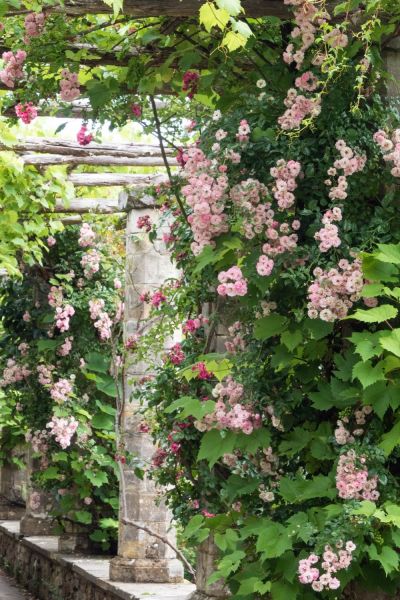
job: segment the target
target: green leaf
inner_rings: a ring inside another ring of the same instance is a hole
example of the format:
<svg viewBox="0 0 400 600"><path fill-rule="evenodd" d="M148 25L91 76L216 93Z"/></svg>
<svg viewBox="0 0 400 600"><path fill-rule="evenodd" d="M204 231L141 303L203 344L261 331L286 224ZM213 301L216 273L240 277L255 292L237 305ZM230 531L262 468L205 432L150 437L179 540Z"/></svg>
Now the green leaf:
<svg viewBox="0 0 400 600"><path fill-rule="evenodd" d="M60 475L60 473L58 469L58 467L53 466L49 466L46 470L42 472L41 476L46 480L59 479Z"/></svg>
<svg viewBox="0 0 400 600"><path fill-rule="evenodd" d="M245 46L248 38L239 33L233 31L229 31L224 37L222 41L221 46L226 47L228 51L232 52L240 48Z"/></svg>
<svg viewBox="0 0 400 600"><path fill-rule="evenodd" d="M382 361L378 362L374 367L370 360L364 362L362 361L358 362L353 368L352 375L353 375L353 379L357 378L361 383L364 389L377 382L385 380L385 372L384 365Z"/></svg>
<svg viewBox="0 0 400 600"><path fill-rule="evenodd" d="M298 330L286 331L281 335L281 342L287 347L289 351L293 351L296 347L300 345L303 339L302 331L297 329Z"/></svg>
<svg viewBox="0 0 400 600"><path fill-rule="evenodd" d="M400 244L378 244L379 252L375 252L374 255L376 259L382 262L400 265Z"/></svg>
<svg viewBox="0 0 400 600"><path fill-rule="evenodd" d="M88 525L92 523L92 514L88 511L83 510L81 511L75 511L75 517L78 522Z"/></svg>
<svg viewBox="0 0 400 600"><path fill-rule="evenodd" d="M107 518L103 518L99 520L99 525L104 528L109 529L113 529L117 530L119 526L119 522L117 519Z"/></svg>
<svg viewBox="0 0 400 600"><path fill-rule="evenodd" d="M201 515L195 515L195 516L191 518L188 524L184 530L183 534L185 538L189 538L196 534L202 527L205 521L205 518Z"/></svg>
<svg viewBox="0 0 400 600"><path fill-rule="evenodd" d="M227 11L229 15L233 16L237 16L239 13L243 11L240 0L216 0L216 3L220 9L223 9Z"/></svg>
<svg viewBox="0 0 400 600"><path fill-rule="evenodd" d="M165 411L168 414L180 409L182 409L179 414L179 418L183 419L189 416L193 416L197 419L202 419L207 414L213 412L216 403L212 400L202 401L197 398L188 396L184 396L179 398L166 408Z"/></svg>
<svg viewBox="0 0 400 600"><path fill-rule="evenodd" d="M238 595L252 595L257 592L261 594L267 593L271 588L271 582L264 582L258 577L249 577L249 578L242 580L238 591Z"/></svg>
<svg viewBox="0 0 400 600"><path fill-rule="evenodd" d="M84 473L85 477L96 487L99 487L104 484L108 483L108 476L106 472L102 471L97 471L97 472L90 470L86 470Z"/></svg>
<svg viewBox="0 0 400 600"><path fill-rule="evenodd" d="M102 430L113 431L115 427L115 421L114 416L100 412L94 415L91 423L94 428Z"/></svg>
<svg viewBox="0 0 400 600"><path fill-rule="evenodd" d="M382 546L379 553L376 546L373 544L366 547L367 552L371 559L379 562L387 575L397 570L399 565L399 557L397 552L388 546Z"/></svg>
<svg viewBox="0 0 400 600"><path fill-rule="evenodd" d="M388 457L394 449L400 442L400 421L398 421L389 432L385 433L382 437L382 440L379 444L379 446Z"/></svg>
<svg viewBox="0 0 400 600"><path fill-rule="evenodd" d="M262 318L255 321L254 330L254 337L258 340L265 340L270 338L283 332L286 327L288 322L287 318L281 315L277 314L272 314Z"/></svg>
<svg viewBox="0 0 400 600"><path fill-rule="evenodd" d="M265 559L276 558L282 555L283 553L292 548L292 539L289 530L279 523L270 521L268 524L264 524L260 527L260 531L256 546L257 551L262 553L262 558Z"/></svg>
<svg viewBox="0 0 400 600"><path fill-rule="evenodd" d="M229 554L224 556L218 564L218 572L225 577L229 576L233 572L237 571L240 565L241 560L247 556L245 552L241 550L237 550Z"/></svg>
<svg viewBox="0 0 400 600"><path fill-rule="evenodd" d="M291 433L284 436L284 439L279 446L279 452L290 457L296 455L309 444L314 434L300 427L296 427Z"/></svg>
<svg viewBox="0 0 400 600"><path fill-rule="evenodd" d="M367 254L363 254L362 265L363 273L365 278L375 281L397 281L395 276L399 270L395 266L378 260L373 255Z"/></svg>
<svg viewBox="0 0 400 600"><path fill-rule="evenodd" d="M280 480L279 491L284 500L289 503L300 503L313 498L323 497L334 498L336 495L336 490L332 484L332 480L327 476L319 475L311 479L306 480L299 476L295 479L285 477Z"/></svg>
<svg viewBox="0 0 400 600"><path fill-rule="evenodd" d="M94 352L89 352L85 357L85 364L86 362L85 368L91 371L108 375L110 367L110 357L102 353Z"/></svg>
<svg viewBox="0 0 400 600"><path fill-rule="evenodd" d="M298 586L289 584L289 583L278 581L273 581L271 589L271 600L296 600L298 597L299 590Z"/></svg>
<svg viewBox="0 0 400 600"><path fill-rule="evenodd" d="M226 10L222 8L218 8L211 2L207 2L201 6L200 11L200 23L202 23L207 31L210 32L212 27L216 26L223 30L229 22L230 15Z"/></svg>
<svg viewBox="0 0 400 600"><path fill-rule="evenodd" d="M385 304L377 307L372 308L368 310L358 309L351 315L344 318L349 319L354 319L362 322L369 323L380 323L394 318L398 315L398 310L392 305Z"/></svg>
<svg viewBox="0 0 400 600"><path fill-rule="evenodd" d="M382 347L386 350L399 357L400 357L400 329L394 329L388 332L383 336L381 336L379 340Z"/></svg>
<svg viewBox="0 0 400 600"><path fill-rule="evenodd" d="M225 453L232 453L235 446L236 436L233 432L221 432L218 430L212 430L205 433L202 438L198 455L197 460L208 460L209 466L212 467Z"/></svg>
<svg viewBox="0 0 400 600"><path fill-rule="evenodd" d="M45 350L54 350L63 343L63 339L52 340L54 339L47 340L49 339L42 339L37 341L37 348L39 352L43 352Z"/></svg>

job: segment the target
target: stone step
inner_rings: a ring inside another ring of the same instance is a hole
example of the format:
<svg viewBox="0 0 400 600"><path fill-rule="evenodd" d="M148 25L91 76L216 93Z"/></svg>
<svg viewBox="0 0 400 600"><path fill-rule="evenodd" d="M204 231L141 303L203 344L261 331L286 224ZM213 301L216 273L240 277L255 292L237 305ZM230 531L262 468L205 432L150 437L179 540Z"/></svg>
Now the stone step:
<svg viewBox="0 0 400 600"><path fill-rule="evenodd" d="M58 536L39 536L21 537L19 521L2 521L0 525L0 556L19 573L19 580L23 586L28 588L41 600L48 600L48 589L56 586L60 597L67 597L73 600L81 600L85 597L81 590L91 587L97 591L99 598L106 600L188 600L195 589L194 585L188 582L177 584L125 583L110 581L109 576L110 557L106 557L63 554L58 552ZM0 593L0 600L21 600L25 597L2 596ZM18 550L19 545L23 547L23 552ZM61 584L69 587L64 591ZM36 569L38 576L34 577Z"/></svg>

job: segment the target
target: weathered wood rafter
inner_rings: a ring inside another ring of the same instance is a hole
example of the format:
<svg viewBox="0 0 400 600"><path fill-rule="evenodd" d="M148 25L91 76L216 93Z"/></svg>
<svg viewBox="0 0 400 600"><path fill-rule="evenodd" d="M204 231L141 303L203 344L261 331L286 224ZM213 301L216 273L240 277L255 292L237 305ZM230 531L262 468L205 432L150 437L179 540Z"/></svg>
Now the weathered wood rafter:
<svg viewBox="0 0 400 600"><path fill-rule="evenodd" d="M171 16L178 17L187 17L197 15L203 0L124 0L123 9L123 14L129 15L140 18L149 17ZM59 12L70 15L101 14L108 14L113 12L112 7L99 0L67 0L47 10L54 12ZM242 0L242 4L248 16L254 17L269 16L287 17L288 13L287 7L282 0ZM10 14L14 14L19 11L10 11Z"/></svg>

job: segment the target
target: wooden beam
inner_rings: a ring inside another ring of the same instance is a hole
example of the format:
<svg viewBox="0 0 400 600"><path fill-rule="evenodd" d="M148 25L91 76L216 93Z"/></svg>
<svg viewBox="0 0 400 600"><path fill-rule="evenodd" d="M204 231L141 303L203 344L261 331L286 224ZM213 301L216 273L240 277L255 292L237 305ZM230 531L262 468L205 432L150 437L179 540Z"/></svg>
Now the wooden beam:
<svg viewBox="0 0 400 600"><path fill-rule="evenodd" d="M44 166L49 165L76 165L113 166L130 166L153 167L164 167L164 162L161 156L149 156L132 158L128 157L123 157L108 155L100 156L79 156L51 154L26 154L21 156L25 164L30 165ZM171 166L177 166L176 158L171 157L170 162Z"/></svg>
<svg viewBox="0 0 400 600"><path fill-rule="evenodd" d="M158 145L134 143L130 144L116 144L108 143L100 144L93 142L86 146L81 146L75 142L69 140L54 138L37 138L29 137L19 141L12 146L12 150L17 153L22 154L29 152L85 157L92 156L108 156L130 158L161 156L161 151ZM173 155L176 151L172 148L167 148L166 151L169 156ZM10 150L10 147L0 144L0 150Z"/></svg>
<svg viewBox="0 0 400 600"><path fill-rule="evenodd" d="M148 175L138 174L116 173L83 173L75 174L73 173L68 175L67 179L76 186L82 187L111 186L133 186L142 188L168 180L165 175Z"/></svg>
<svg viewBox="0 0 400 600"><path fill-rule="evenodd" d="M66 207L61 201L57 201L54 212L68 214L72 213L75 214L84 214L88 213L101 214L107 214L120 213L120 211L118 199L102 198L74 198Z"/></svg>
<svg viewBox="0 0 400 600"><path fill-rule="evenodd" d="M173 17L188 17L197 15L200 8L204 0L124 0L123 7L123 14L141 18L146 17L175 16ZM65 14L78 16L88 14L108 14L113 12L112 7L99 0L66 0L63 4L59 4L50 8L45 7L47 12L56 12ZM252 17L271 16L286 17L290 14L283 0L242 0L242 4L247 16ZM19 11L11 11L7 14L18 14Z"/></svg>

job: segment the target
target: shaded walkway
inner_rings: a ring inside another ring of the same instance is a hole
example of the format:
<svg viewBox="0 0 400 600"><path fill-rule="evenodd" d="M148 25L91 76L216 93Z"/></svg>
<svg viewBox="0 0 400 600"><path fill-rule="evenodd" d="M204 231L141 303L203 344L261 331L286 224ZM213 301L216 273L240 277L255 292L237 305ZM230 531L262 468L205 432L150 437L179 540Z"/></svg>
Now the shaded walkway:
<svg viewBox="0 0 400 600"><path fill-rule="evenodd" d="M0 570L0 600L36 600L29 594L22 590L16 585L15 581L11 578L2 570Z"/></svg>

